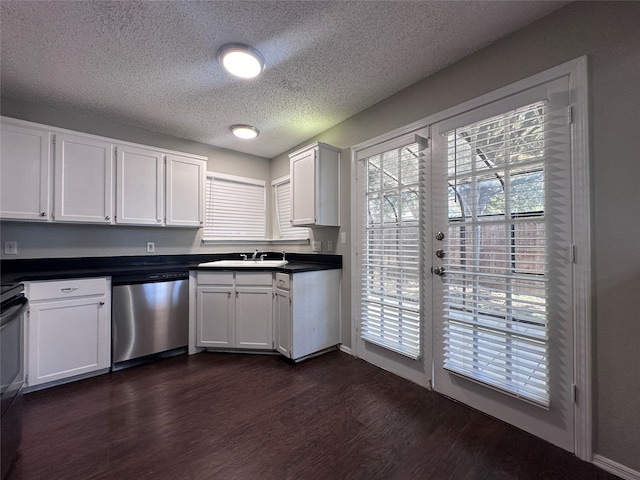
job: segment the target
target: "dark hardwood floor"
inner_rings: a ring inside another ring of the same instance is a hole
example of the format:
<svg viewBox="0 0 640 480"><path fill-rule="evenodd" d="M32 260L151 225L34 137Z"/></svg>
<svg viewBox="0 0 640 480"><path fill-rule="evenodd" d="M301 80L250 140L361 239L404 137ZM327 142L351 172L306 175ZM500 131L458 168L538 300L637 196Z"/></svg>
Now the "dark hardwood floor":
<svg viewBox="0 0 640 480"><path fill-rule="evenodd" d="M11 480L58 479L297 479L492 479L613 479L617 478L541 440L431 392L341 352L334 352L293 366L277 356L204 353L192 356L185 355L26 395L24 435L21 452L10 476Z"/></svg>

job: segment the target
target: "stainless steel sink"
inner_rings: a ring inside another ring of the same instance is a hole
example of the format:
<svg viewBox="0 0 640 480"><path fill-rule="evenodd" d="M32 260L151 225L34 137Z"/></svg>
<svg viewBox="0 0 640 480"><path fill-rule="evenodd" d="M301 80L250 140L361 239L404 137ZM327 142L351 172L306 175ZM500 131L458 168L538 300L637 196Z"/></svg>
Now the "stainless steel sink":
<svg viewBox="0 0 640 480"><path fill-rule="evenodd" d="M218 261L207 262L199 264L199 267L231 267L235 268L237 267L241 268L252 267L276 267L283 266L289 262L285 260L220 260Z"/></svg>

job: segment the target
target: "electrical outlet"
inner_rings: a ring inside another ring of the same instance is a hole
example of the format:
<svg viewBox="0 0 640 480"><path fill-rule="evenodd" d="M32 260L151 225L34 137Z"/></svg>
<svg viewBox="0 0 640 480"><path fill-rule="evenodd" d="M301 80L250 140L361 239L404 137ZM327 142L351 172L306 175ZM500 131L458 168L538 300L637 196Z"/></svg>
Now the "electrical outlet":
<svg viewBox="0 0 640 480"><path fill-rule="evenodd" d="M340 243L345 244L347 243L347 233L345 232L341 232L340 235Z"/></svg>
<svg viewBox="0 0 640 480"><path fill-rule="evenodd" d="M4 253L7 255L17 255L18 251L17 250L17 241L5 241L4 246Z"/></svg>
<svg viewBox="0 0 640 480"><path fill-rule="evenodd" d="M155 246L154 242L147 242L146 247L147 254L148 253L155 253Z"/></svg>
<svg viewBox="0 0 640 480"><path fill-rule="evenodd" d="M322 241L313 241L312 244L312 251L315 252L321 252L322 250Z"/></svg>
<svg viewBox="0 0 640 480"><path fill-rule="evenodd" d="M329 252L333 251L333 241L329 240L327 242L327 251Z"/></svg>

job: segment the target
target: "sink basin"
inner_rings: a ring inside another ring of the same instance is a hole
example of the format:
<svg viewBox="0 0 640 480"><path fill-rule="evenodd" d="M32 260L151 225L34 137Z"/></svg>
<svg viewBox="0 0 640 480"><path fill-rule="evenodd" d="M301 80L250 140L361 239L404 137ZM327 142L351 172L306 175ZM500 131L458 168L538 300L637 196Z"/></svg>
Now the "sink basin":
<svg viewBox="0 0 640 480"><path fill-rule="evenodd" d="M276 267L283 266L289 262L285 260L220 260L218 261L207 262L199 264L199 267L231 267L235 268L258 267Z"/></svg>

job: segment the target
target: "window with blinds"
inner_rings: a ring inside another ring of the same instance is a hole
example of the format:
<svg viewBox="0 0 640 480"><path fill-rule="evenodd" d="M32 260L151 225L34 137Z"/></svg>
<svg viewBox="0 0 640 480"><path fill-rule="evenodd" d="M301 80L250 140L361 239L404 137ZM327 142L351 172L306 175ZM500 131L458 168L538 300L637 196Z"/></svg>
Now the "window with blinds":
<svg viewBox="0 0 640 480"><path fill-rule="evenodd" d="M203 240L266 240L266 217L265 182L261 180L214 173L207 173L205 193L205 222L203 236Z"/></svg>
<svg viewBox="0 0 640 480"><path fill-rule="evenodd" d="M309 239L309 229L302 227L293 227L291 224L291 190L290 177L286 176L276 180L272 184L274 191L275 213L275 228L274 237L284 240L304 240Z"/></svg>
<svg viewBox="0 0 640 480"><path fill-rule="evenodd" d="M444 368L540 405L549 406L548 302L548 233L546 197L548 162L553 160L548 148L552 126L546 111L546 104L542 102L522 107L505 114L445 132L448 168L448 232L446 243L444 286Z"/></svg>
<svg viewBox="0 0 640 480"><path fill-rule="evenodd" d="M360 334L362 339L414 359L421 355L420 296L420 162L420 147L418 143L411 143L363 158L360 168L363 178L360 184L364 190L359 196L362 200L362 210L360 217L364 223L361 232Z"/></svg>

